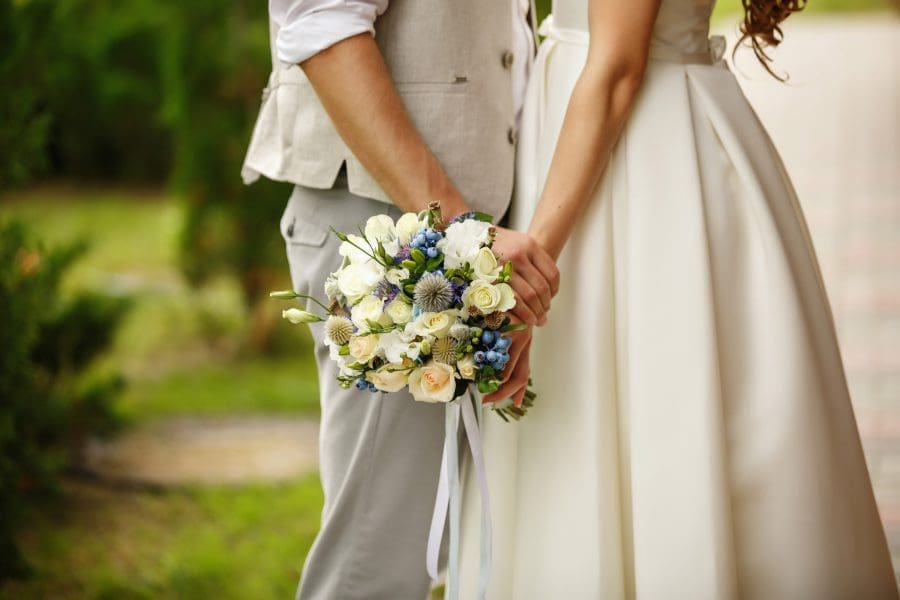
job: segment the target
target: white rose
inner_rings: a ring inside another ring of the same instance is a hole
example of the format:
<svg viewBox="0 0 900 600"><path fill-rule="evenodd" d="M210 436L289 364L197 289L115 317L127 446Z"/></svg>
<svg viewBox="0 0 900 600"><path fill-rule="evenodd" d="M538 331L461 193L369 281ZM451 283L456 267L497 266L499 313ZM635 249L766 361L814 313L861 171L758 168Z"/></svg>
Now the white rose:
<svg viewBox="0 0 900 600"><path fill-rule="evenodd" d="M350 263L363 263L372 260L372 254L368 247L366 240L358 235L350 234L347 241L342 242L338 251L340 255L346 257Z"/></svg>
<svg viewBox="0 0 900 600"><path fill-rule="evenodd" d="M424 336L445 337L452 325L456 323L459 312L451 309L437 313L431 312L423 313L412 323L406 327L417 335Z"/></svg>
<svg viewBox="0 0 900 600"><path fill-rule="evenodd" d="M445 403L451 401L454 397L456 386L453 367L439 362L432 361L422 367L412 371L408 379L409 389L415 400L422 402L437 403Z"/></svg>
<svg viewBox="0 0 900 600"><path fill-rule="evenodd" d="M374 261L363 263L351 263L337 272L337 285L341 292L351 304L358 302L361 298L370 293L383 277L383 267Z"/></svg>
<svg viewBox="0 0 900 600"><path fill-rule="evenodd" d="M370 217L367 221L364 231L365 236L373 247L377 247L378 242L386 243L396 238L396 230L393 220L387 215L381 214Z"/></svg>
<svg viewBox="0 0 900 600"><path fill-rule="evenodd" d="M474 380L476 372L476 364L473 355L467 355L457 361L457 368L462 378L469 380Z"/></svg>
<svg viewBox="0 0 900 600"><path fill-rule="evenodd" d="M398 241L401 246L407 245L416 233L425 226L425 222L419 220L418 214L412 213L406 213L398 219L395 228Z"/></svg>
<svg viewBox="0 0 900 600"><path fill-rule="evenodd" d="M379 336L379 350L383 352L386 360L390 363L402 363L405 358L416 360L420 354L420 345L415 342L413 336L397 330L394 330Z"/></svg>
<svg viewBox="0 0 900 600"><path fill-rule="evenodd" d="M349 344L349 351L351 356L358 362L363 364L367 364L376 356L379 343L379 335L359 335L351 337Z"/></svg>
<svg viewBox="0 0 900 600"><path fill-rule="evenodd" d="M457 268L472 260L481 247L489 242L489 230L492 224L472 219L468 219L451 224L446 230L444 238L438 242L437 246L444 255L444 264L446 268Z"/></svg>
<svg viewBox="0 0 900 600"><path fill-rule="evenodd" d="M385 312L395 324L404 325L411 321L413 308L411 304L399 298L396 298L386 307Z"/></svg>
<svg viewBox="0 0 900 600"><path fill-rule="evenodd" d="M468 311L469 307L473 306L485 315L497 312L504 312L514 307L516 302L512 288L507 283L491 284L480 279L472 282L463 294L462 298L464 305L464 310Z"/></svg>
<svg viewBox="0 0 900 600"><path fill-rule="evenodd" d="M403 389L407 385L408 373L401 364L388 364L375 371L369 371L366 375L366 379L376 386L375 387L384 392L397 392Z"/></svg>
<svg viewBox="0 0 900 600"><path fill-rule="evenodd" d="M399 287L402 281L407 279L411 276L409 270L405 268L393 268L388 270L385 276L386 280L393 285Z"/></svg>
<svg viewBox="0 0 900 600"><path fill-rule="evenodd" d="M379 298L370 295L362 298L360 302L351 308L351 319L358 328L364 330L370 329L368 321L374 321L386 326L387 315L384 315L384 308L383 301Z"/></svg>
<svg viewBox="0 0 900 600"><path fill-rule="evenodd" d="M471 265L473 268L476 278L492 283L496 280L501 270L498 265L497 260L492 250L486 247L482 247L471 260Z"/></svg>

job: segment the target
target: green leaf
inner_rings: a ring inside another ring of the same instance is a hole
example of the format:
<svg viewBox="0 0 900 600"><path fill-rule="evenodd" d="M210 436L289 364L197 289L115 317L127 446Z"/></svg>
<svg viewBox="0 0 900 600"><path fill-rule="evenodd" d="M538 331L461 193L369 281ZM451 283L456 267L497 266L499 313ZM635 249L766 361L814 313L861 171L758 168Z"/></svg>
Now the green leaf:
<svg viewBox="0 0 900 600"><path fill-rule="evenodd" d="M512 323L507 323L502 326L497 330L503 333L515 331L522 331L527 330L529 326L527 324L519 323L516 324Z"/></svg>
<svg viewBox="0 0 900 600"><path fill-rule="evenodd" d="M486 213L476 211L476 212L471 213L472 218L476 220L484 222L493 223L494 217Z"/></svg>
<svg viewBox="0 0 900 600"><path fill-rule="evenodd" d="M410 253L411 257L417 264L417 266L425 264L426 260L426 256L422 251L417 248L413 248Z"/></svg>

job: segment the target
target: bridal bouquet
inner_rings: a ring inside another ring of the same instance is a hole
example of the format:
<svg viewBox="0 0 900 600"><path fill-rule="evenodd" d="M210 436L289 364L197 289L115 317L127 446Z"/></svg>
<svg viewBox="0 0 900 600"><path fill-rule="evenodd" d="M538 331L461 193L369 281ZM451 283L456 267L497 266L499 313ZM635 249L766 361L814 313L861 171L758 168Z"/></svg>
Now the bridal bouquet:
<svg viewBox="0 0 900 600"><path fill-rule="evenodd" d="M334 232L340 240L341 267L327 278L325 287L328 303L292 291L274 292L270 296L285 299L309 298L325 312L325 316L297 308L283 310L283 316L293 323L324 322L325 342L339 368L338 380L343 387L355 386L360 390L395 392L407 388L418 402L447 403L463 395L471 384L484 394L498 390L509 358L511 339L505 334L520 327L511 323L508 313L517 302L509 282L512 272L512 262L500 263L492 250L495 232L489 215L468 212L445 224L438 205L433 203L426 212L403 214L396 222L387 215L372 216L356 235ZM506 403L492 406L504 420L520 418L533 403L534 395L529 390L521 407Z"/></svg>

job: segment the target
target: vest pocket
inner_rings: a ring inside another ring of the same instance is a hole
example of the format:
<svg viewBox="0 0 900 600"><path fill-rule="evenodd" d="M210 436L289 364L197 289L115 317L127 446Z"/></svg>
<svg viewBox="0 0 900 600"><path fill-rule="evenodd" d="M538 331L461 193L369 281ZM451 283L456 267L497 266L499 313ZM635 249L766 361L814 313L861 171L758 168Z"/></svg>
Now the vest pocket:
<svg viewBox="0 0 900 600"><path fill-rule="evenodd" d="M468 91L469 87L469 78L465 75L459 75L454 78L446 81L399 82L395 82L396 87L401 94L429 93L464 93Z"/></svg>
<svg viewBox="0 0 900 600"><path fill-rule="evenodd" d="M295 215L286 215L282 221L281 226L282 235L288 244L315 247L319 247L323 246L328 237L329 232L317 225L300 219Z"/></svg>

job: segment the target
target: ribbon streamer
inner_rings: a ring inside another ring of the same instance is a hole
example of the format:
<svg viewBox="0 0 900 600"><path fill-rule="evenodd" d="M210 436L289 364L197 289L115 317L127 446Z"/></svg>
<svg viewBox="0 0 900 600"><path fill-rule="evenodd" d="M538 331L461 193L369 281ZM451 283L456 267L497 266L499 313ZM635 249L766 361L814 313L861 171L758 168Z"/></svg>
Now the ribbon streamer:
<svg viewBox="0 0 900 600"><path fill-rule="evenodd" d="M470 392L469 396L447 404L445 411L445 436L442 463L426 554L426 566L429 576L434 580L438 579L438 566L440 549L449 509L449 551L446 599L457 600L459 596L459 559L460 491L458 437L460 411L472 457L481 496L482 513L481 526L481 553L478 600L485 600L491 567L492 535L489 494L479 425L482 420L482 411L480 403L477 418L473 405L476 401Z"/></svg>

